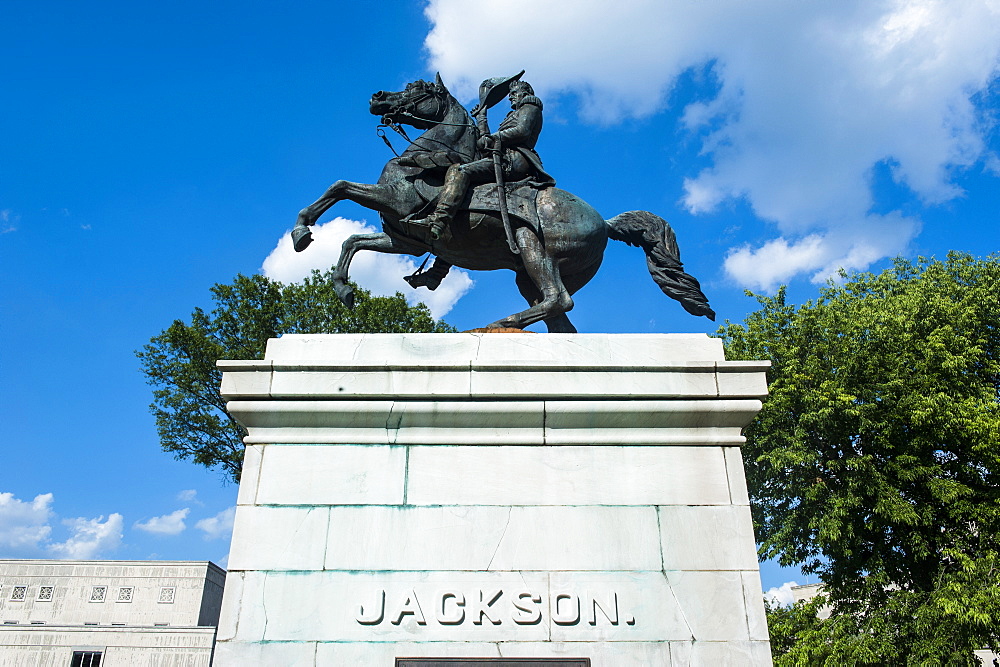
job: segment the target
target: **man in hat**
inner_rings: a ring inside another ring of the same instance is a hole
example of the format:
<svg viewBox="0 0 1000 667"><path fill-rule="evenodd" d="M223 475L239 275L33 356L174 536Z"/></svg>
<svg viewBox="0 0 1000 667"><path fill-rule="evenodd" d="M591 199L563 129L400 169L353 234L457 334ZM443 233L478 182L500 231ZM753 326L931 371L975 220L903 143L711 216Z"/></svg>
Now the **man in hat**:
<svg viewBox="0 0 1000 667"><path fill-rule="evenodd" d="M505 182L519 181L529 176L539 185L555 185L555 180L542 169L541 160L534 148L542 127L542 103L528 83L520 80L524 70L514 76L489 78L480 85L480 103L473 111L482 133L477 146L484 151L493 151L499 141L502 152L501 157L502 173ZM427 219L431 238L444 239L450 236L449 227L460 203L471 185L495 181L496 175L493 156L488 156L469 163L451 165L446 173L444 185L435 210ZM487 132L486 111L501 100L508 95L512 108L493 135Z"/></svg>

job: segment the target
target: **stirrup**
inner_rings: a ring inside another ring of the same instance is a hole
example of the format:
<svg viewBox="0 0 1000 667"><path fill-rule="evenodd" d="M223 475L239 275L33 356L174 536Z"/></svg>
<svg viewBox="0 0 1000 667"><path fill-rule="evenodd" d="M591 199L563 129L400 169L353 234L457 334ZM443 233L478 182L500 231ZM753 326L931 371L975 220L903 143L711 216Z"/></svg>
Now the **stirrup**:
<svg viewBox="0 0 1000 667"><path fill-rule="evenodd" d="M448 224L439 218L434 218L429 225L429 234L432 240L444 240Z"/></svg>

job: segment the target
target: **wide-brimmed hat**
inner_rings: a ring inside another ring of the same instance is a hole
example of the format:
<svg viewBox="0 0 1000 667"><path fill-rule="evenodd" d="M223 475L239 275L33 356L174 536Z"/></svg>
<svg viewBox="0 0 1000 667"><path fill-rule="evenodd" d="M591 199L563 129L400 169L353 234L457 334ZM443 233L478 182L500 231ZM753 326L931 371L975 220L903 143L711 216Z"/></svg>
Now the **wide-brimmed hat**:
<svg viewBox="0 0 1000 667"><path fill-rule="evenodd" d="M484 80L481 84L479 89L480 97L480 106L483 108L490 108L495 105L508 95L511 83L521 78L526 71L523 70L513 76L505 77L495 77Z"/></svg>

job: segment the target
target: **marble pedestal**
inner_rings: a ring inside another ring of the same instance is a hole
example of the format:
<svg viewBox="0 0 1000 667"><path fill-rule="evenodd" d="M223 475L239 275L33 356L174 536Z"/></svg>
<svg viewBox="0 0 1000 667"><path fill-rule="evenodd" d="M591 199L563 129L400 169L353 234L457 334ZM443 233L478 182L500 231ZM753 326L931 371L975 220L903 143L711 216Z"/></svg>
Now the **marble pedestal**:
<svg viewBox="0 0 1000 667"><path fill-rule="evenodd" d="M215 664L358 665L392 667L395 657L590 657L594 667L670 665L770 665L770 654L740 445L742 429L758 411L766 391L765 362L726 362L720 341L703 335L387 334L367 335L286 336L269 342L265 361L220 361L229 409L249 430Z"/></svg>

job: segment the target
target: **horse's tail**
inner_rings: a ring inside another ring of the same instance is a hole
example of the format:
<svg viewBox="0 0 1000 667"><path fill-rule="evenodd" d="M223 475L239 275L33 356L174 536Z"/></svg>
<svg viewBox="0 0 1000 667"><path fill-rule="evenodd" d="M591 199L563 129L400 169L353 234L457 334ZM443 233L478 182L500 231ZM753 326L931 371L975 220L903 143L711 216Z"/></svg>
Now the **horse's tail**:
<svg viewBox="0 0 1000 667"><path fill-rule="evenodd" d="M685 310L696 316L704 315L714 322L715 315L700 287L698 280L684 271L674 231L666 221L655 214L645 211L628 211L606 221L609 237L643 249L646 255L648 268L653 279L666 295L680 302Z"/></svg>

